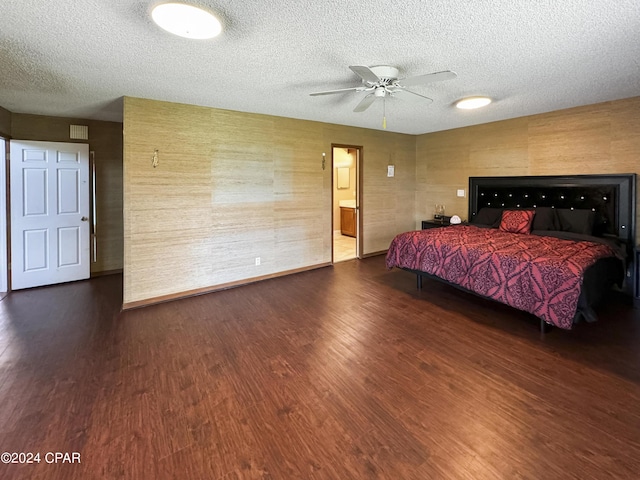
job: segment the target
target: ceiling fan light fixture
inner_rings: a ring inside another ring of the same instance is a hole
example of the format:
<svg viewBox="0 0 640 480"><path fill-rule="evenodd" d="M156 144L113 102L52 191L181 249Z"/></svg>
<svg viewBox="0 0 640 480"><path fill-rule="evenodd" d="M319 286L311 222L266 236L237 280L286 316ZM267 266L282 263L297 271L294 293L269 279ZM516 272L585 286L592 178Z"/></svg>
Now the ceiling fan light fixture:
<svg viewBox="0 0 640 480"><path fill-rule="evenodd" d="M220 34L222 29L221 23L213 14L198 7L181 3L165 3L155 6L151 13L152 18L156 24L165 30L171 33L185 38L194 39L210 39Z"/></svg>
<svg viewBox="0 0 640 480"><path fill-rule="evenodd" d="M482 96L475 96L473 97L468 97L460 100L456 102L455 106L460 109L474 109L484 107L492 102L491 98Z"/></svg>

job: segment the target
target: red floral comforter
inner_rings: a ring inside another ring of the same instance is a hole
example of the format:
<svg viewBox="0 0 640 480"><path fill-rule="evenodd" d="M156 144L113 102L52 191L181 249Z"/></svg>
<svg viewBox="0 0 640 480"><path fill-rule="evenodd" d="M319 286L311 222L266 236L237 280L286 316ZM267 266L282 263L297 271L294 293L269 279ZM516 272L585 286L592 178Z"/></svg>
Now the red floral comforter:
<svg viewBox="0 0 640 480"><path fill-rule="evenodd" d="M599 259L616 255L613 249L607 245L581 241L572 241L543 236L507 233L499 230L467 226L453 226L398 234L392 242L386 257L387 268L398 267L421 271L438 277L481 295L530 313L561 328L570 329L575 315L585 270Z"/></svg>

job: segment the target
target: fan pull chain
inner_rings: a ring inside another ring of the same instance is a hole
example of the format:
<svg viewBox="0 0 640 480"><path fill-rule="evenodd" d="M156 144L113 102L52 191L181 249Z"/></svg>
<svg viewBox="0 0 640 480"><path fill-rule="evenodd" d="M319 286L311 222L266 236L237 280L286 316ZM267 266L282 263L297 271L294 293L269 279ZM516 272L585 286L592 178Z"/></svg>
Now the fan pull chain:
<svg viewBox="0 0 640 480"><path fill-rule="evenodd" d="M387 96L383 97L383 129L386 129L386 97Z"/></svg>

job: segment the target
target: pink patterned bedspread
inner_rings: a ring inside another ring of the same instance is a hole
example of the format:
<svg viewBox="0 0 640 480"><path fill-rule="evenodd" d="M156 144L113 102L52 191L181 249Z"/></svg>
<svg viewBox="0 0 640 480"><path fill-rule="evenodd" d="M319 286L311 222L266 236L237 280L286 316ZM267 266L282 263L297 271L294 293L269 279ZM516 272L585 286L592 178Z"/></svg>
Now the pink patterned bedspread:
<svg viewBox="0 0 640 480"><path fill-rule="evenodd" d="M470 226L452 226L425 230L407 232L397 235L392 242L386 257L387 268L397 267L420 271L433 275L481 295L533 314L549 323L565 329L571 329L577 306L585 270L599 259L616 255L613 249L606 245L583 241L574 241L542 236L510 233L497 230Z"/></svg>

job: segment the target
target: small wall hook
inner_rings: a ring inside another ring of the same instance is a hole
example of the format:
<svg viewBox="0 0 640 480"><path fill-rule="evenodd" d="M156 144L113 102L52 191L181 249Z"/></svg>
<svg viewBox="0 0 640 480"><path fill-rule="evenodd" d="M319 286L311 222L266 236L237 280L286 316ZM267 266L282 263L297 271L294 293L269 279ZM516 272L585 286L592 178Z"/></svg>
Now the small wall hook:
<svg viewBox="0 0 640 480"><path fill-rule="evenodd" d="M152 158L152 167L155 168L158 166L159 162L158 153L158 149L155 149Z"/></svg>
<svg viewBox="0 0 640 480"><path fill-rule="evenodd" d="M322 169L325 170L326 164L326 155L323 151L322 156Z"/></svg>

